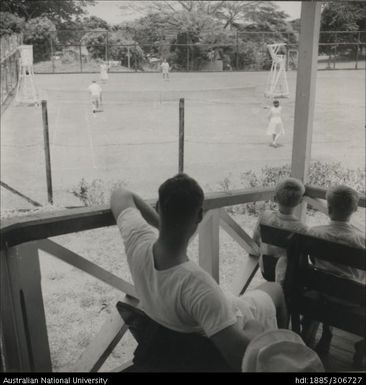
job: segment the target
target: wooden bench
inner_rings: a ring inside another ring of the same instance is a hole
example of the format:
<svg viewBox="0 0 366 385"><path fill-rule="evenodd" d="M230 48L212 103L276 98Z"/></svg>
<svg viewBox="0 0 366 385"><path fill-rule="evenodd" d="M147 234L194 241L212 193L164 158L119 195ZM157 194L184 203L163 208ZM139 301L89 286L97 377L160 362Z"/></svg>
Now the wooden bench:
<svg viewBox="0 0 366 385"><path fill-rule="evenodd" d="M261 239L264 243L285 249L286 249L293 235L293 232L279 227L264 224L260 224ZM263 277L268 281L275 281L275 267L278 259L271 255L262 255L263 267Z"/></svg>
<svg viewBox="0 0 366 385"><path fill-rule="evenodd" d="M303 234L294 233L287 249L288 262L284 289L289 308L293 330L300 333L300 315L312 320L322 322L326 324L355 334L365 338L366 324L366 285L336 275L324 270L317 269L311 261L322 260L355 268L366 271L366 259L365 249L351 247L337 242L333 242Z"/></svg>

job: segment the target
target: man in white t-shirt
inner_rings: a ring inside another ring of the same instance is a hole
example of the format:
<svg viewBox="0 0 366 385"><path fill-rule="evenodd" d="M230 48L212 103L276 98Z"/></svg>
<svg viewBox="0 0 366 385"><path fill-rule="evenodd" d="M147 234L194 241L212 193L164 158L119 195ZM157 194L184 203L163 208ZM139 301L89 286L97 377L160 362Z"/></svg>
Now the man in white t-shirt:
<svg viewBox="0 0 366 385"><path fill-rule="evenodd" d="M119 189L113 192L111 198L111 209L119 227L124 243L128 262L136 291L143 309L150 318L169 329L184 333L197 333L208 337L233 369L240 370L242 360L246 347L251 339L264 330L287 326L287 312L281 287L277 283L267 282L258 290L251 291L241 297L228 298L210 275L187 257L187 249L190 237L194 234L202 217L202 208L204 193L195 180L184 174L179 174L160 185L159 189L158 214L137 195L123 189ZM154 228L159 228L159 235Z"/></svg>
<svg viewBox="0 0 366 385"><path fill-rule="evenodd" d="M167 59L164 59L162 65L161 63L161 68L163 76L164 81L165 80L169 80L169 72L170 68L169 63L165 60Z"/></svg>
<svg viewBox="0 0 366 385"><path fill-rule="evenodd" d="M92 107L93 115L100 107L101 103L101 99L102 89L100 85L94 80L93 80L91 85L89 85L88 90L90 94L91 98Z"/></svg>

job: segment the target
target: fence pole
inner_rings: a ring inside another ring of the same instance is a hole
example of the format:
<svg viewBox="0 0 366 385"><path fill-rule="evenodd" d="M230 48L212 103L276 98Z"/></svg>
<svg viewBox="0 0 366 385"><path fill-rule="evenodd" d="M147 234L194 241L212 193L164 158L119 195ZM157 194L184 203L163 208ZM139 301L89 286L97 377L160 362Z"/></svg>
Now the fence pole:
<svg viewBox="0 0 366 385"><path fill-rule="evenodd" d="M128 68L130 71L130 46L127 46L127 50L128 50L127 54L128 64Z"/></svg>
<svg viewBox="0 0 366 385"><path fill-rule="evenodd" d="M356 48L356 56L355 69L358 69L358 64L359 48L359 43L361 40L361 35L359 31L358 33L358 40Z"/></svg>
<svg viewBox="0 0 366 385"><path fill-rule="evenodd" d="M5 72L6 86L6 90L7 96L8 96L10 92L9 89L10 88L9 85L9 61L8 57L5 61Z"/></svg>
<svg viewBox="0 0 366 385"><path fill-rule="evenodd" d="M106 39L105 54L105 60L108 64L109 62L109 53L108 49L109 43L109 33L107 30Z"/></svg>
<svg viewBox="0 0 366 385"><path fill-rule="evenodd" d="M238 35L238 31L236 31L236 71L239 71L239 50Z"/></svg>
<svg viewBox="0 0 366 385"><path fill-rule="evenodd" d="M51 162L50 153L49 136L48 115L47 104L47 100L42 100L41 105L42 103L42 116L43 124L44 146L45 156L46 172L47 188L48 202L53 204L53 194L52 183Z"/></svg>
<svg viewBox="0 0 366 385"><path fill-rule="evenodd" d="M334 54L333 69L337 68L336 67L336 63L337 51L338 37L336 32L335 34L335 41Z"/></svg>
<svg viewBox="0 0 366 385"><path fill-rule="evenodd" d="M134 65L135 72L137 72L138 68L137 67L137 53L136 55L137 50L136 45L136 41L134 44L134 53L135 53L133 65Z"/></svg>
<svg viewBox="0 0 366 385"><path fill-rule="evenodd" d="M184 170L184 98L180 98L179 105L179 161L178 172L183 174Z"/></svg>
<svg viewBox="0 0 366 385"><path fill-rule="evenodd" d="M80 42L79 47L79 58L80 68L80 72L83 72L82 57L82 47Z"/></svg>
<svg viewBox="0 0 366 385"><path fill-rule="evenodd" d="M52 68L52 72L55 73L55 69L54 54L53 40L51 36L50 41L51 54Z"/></svg>
<svg viewBox="0 0 366 385"><path fill-rule="evenodd" d="M187 72L189 72L189 59L190 61L189 55L189 51L188 36L188 32L186 32L186 36L187 52Z"/></svg>

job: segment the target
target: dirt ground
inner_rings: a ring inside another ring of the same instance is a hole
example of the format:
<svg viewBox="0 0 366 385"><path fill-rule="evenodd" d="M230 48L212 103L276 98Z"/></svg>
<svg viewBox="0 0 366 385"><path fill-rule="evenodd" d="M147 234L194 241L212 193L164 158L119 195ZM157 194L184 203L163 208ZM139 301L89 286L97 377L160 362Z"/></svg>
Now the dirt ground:
<svg viewBox="0 0 366 385"><path fill-rule="evenodd" d="M176 173L178 165L178 99L185 97L185 170L200 181L206 191L213 191L228 175L234 181L242 171L260 169L264 166L282 165L291 162L296 72L289 72L290 98L281 100L286 134L280 141L282 146L276 149L268 146L269 140L265 133L267 124L267 103L263 96L267 73L172 74L170 82L163 82L159 74L111 74L109 82L103 86L104 111L92 116L86 88L94 76L90 74L80 75L37 75L36 81L42 95L48 102L53 180L56 207L81 204L70 192L84 177L88 182L98 177L106 188L106 200L112 183L122 181L146 198L156 197L156 189L163 179ZM41 252L42 283L53 365L54 371L67 371L77 359L99 329L122 294L46 254ZM365 71L322 71L317 74L317 89L312 150L312 160L337 161L349 168L365 168L365 98ZM41 111L38 107L17 106L13 103L2 116L1 133L1 180L41 203L46 203L46 192ZM117 229L113 227L53 238L54 240L125 279L130 280L122 244ZM221 230L220 235L220 283L225 290L231 290L237 279L238 264L245 263L246 253ZM101 370L109 370L130 359L135 344L131 336L125 336ZM30 206L1 188L1 210L26 207ZM234 217L250 235L253 230L256 217L240 215ZM319 214L306 218L309 225L326 222L326 216ZM190 247L190 258L197 260L198 243L196 239ZM364 209L357 218L364 224ZM258 274L253 283L254 287L262 278Z"/></svg>

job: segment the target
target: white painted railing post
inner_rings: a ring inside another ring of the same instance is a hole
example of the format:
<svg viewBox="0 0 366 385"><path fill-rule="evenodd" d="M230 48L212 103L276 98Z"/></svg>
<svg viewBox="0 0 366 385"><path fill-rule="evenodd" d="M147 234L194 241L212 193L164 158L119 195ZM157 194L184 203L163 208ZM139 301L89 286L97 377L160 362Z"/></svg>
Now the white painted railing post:
<svg viewBox="0 0 366 385"><path fill-rule="evenodd" d="M220 213L220 209L215 209L210 211L210 217L203 223L199 227L199 265L205 270L212 275L212 276L219 284L219 235Z"/></svg>
<svg viewBox="0 0 366 385"><path fill-rule="evenodd" d="M35 242L30 242L6 250L2 256L1 266L2 264L1 278L5 278L3 285L6 292L2 292L2 304L1 314L3 331L3 341L7 359L6 366L6 371L29 372L51 372L52 368L42 294L41 283L41 276L39 263L38 250Z"/></svg>
<svg viewBox="0 0 366 385"><path fill-rule="evenodd" d="M303 1L301 9L301 26L299 48L299 54L296 89L295 115L291 173L292 176L301 180L305 183L307 182L311 151L315 99L316 85L316 78L318 55L319 34L320 28L321 2L308 1ZM303 216L305 213L306 203L304 203L298 215Z"/></svg>

